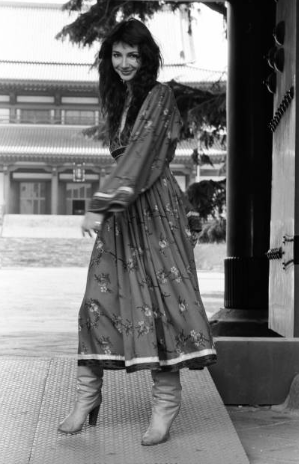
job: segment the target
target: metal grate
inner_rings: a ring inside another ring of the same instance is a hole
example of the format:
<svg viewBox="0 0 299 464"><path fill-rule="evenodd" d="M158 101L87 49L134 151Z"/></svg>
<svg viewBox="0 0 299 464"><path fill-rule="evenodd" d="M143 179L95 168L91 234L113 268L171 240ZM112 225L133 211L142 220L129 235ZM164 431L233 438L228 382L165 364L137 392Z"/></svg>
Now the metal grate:
<svg viewBox="0 0 299 464"><path fill-rule="evenodd" d="M0 358L1 400L1 425L0 448L1 462L8 464L116 464L206 464L249 464L248 460L231 421L207 369L203 371L182 370L183 402L181 411L172 428L170 440L164 444L152 447L143 447L140 443L142 435L147 428L151 406L151 380L149 372L143 371L129 375L122 371L104 371L103 401L97 427L85 426L80 434L72 435L64 435L57 432L57 425L71 409L75 394L76 361L72 358L37 359L33 358Z"/></svg>

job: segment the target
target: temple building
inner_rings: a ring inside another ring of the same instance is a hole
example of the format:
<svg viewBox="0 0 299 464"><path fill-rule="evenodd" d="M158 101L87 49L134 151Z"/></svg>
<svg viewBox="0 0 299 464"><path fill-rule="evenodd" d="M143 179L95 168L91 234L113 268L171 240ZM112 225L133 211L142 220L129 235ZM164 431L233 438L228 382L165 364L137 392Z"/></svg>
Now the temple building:
<svg viewBox="0 0 299 464"><path fill-rule="evenodd" d="M113 166L113 160L102 143L83 135L82 129L99 124L98 75L93 65L99 45L81 48L68 42L55 39L56 34L73 19L67 13L62 11L60 1L47 3L31 2L2 1L0 7L0 210L2 214L49 214L68 215L83 214L92 195L101 185ZM166 11L149 25L161 46L164 58L164 66L159 77L162 82L174 81L190 86L207 87L217 80L225 84L226 73L201 69L195 65L192 38L187 32L187 19L181 11L176 14ZM199 176L191 158L193 149L198 148L195 142L181 142L178 146L175 159L171 167L183 191ZM207 153L213 158L213 165L201 166L200 178L219 178L226 154L220 147Z"/></svg>

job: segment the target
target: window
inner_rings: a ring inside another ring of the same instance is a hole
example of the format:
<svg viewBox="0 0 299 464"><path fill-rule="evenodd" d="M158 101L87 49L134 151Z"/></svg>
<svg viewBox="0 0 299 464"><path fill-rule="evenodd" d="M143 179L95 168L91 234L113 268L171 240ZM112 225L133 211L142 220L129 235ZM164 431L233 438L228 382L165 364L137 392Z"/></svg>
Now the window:
<svg viewBox="0 0 299 464"><path fill-rule="evenodd" d="M9 123L10 121L10 112L9 108L0 108L0 123Z"/></svg>
<svg viewBox="0 0 299 464"><path fill-rule="evenodd" d="M45 214L46 196L46 186L45 182L20 182L20 214Z"/></svg>
<svg viewBox="0 0 299 464"><path fill-rule="evenodd" d="M91 184L73 183L67 183L66 187L67 209L67 215L80 215L84 214L86 209L87 203L91 198L92 194Z"/></svg>
<svg viewBox="0 0 299 464"><path fill-rule="evenodd" d="M95 124L95 111L89 110L65 110L65 124L72 125L91 125Z"/></svg>
<svg viewBox="0 0 299 464"><path fill-rule="evenodd" d="M51 122L51 114L50 110L36 109L21 109L20 112L20 122L26 124L26 123L39 124L50 124Z"/></svg>

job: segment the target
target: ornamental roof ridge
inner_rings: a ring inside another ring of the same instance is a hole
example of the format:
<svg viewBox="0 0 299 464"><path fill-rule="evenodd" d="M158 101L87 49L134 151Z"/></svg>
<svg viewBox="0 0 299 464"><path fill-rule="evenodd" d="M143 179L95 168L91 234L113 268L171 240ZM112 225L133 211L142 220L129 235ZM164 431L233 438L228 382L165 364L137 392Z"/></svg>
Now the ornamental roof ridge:
<svg viewBox="0 0 299 464"><path fill-rule="evenodd" d="M41 9L45 10L50 9L55 9L62 10L63 4L66 3L64 0L55 0L37 1L27 0L29 1L23 0L1 0L1 2L0 6L2 7L6 7L20 9L20 8L25 9Z"/></svg>
<svg viewBox="0 0 299 464"><path fill-rule="evenodd" d="M21 64L38 65L47 65L52 66L50 65L61 66L73 66L90 67L94 67L94 63L70 62L39 61L21 60L9 60L0 58L0 63L9 64L18 64L23 65ZM190 62L182 62L180 63L169 63L163 64L162 68L168 68L172 67L177 68L182 68L189 67L195 70L202 71L208 73L227 74L227 69L221 70L204 68L196 65L196 63Z"/></svg>
<svg viewBox="0 0 299 464"><path fill-rule="evenodd" d="M20 60L12 60L0 59L0 63L15 64L22 64L43 65L48 65L69 66L73 66L92 67L93 63L68 62L40 61Z"/></svg>
<svg viewBox="0 0 299 464"><path fill-rule="evenodd" d="M59 154L63 155L67 154L72 155L79 153L83 155L104 154L109 155L109 149L104 145L102 141L92 139L84 135L82 131L89 126L65 125L50 125L42 124L38 125L30 124L2 124L0 127L0 155L21 154ZM197 146L196 140L180 140L175 154L191 160L191 155L193 151ZM204 150L204 153L211 157L215 163L222 159L225 155L227 151L216 145L208 149Z"/></svg>

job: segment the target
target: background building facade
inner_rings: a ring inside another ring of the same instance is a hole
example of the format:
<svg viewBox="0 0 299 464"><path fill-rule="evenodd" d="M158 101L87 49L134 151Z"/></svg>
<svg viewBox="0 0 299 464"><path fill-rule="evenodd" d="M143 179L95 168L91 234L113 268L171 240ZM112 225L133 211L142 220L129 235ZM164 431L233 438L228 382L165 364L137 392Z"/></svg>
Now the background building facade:
<svg viewBox="0 0 299 464"><path fill-rule="evenodd" d="M113 160L101 142L84 136L82 130L100 123L100 112L98 96L98 71L92 67L99 45L83 49L66 42L56 41L55 36L71 18L61 10L61 3L39 3L3 1L0 6L0 206L2 214L47 214L70 215L83 214L92 195L102 184L113 165ZM182 12L174 14L166 10L157 21L153 20L152 25L153 32L161 46L165 63L159 78L163 83L172 80L191 86L207 86L215 81L224 79L225 75L221 72L203 70L194 65L194 45L187 31L187 20ZM197 143L181 142L178 146L175 159L171 167L183 191L195 179L196 171L190 156ZM213 166L203 166L201 172L202 178L218 176L223 163L223 150L212 150Z"/></svg>

